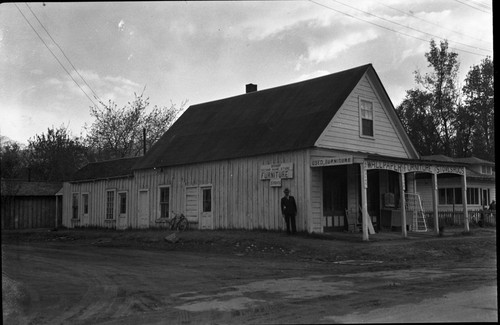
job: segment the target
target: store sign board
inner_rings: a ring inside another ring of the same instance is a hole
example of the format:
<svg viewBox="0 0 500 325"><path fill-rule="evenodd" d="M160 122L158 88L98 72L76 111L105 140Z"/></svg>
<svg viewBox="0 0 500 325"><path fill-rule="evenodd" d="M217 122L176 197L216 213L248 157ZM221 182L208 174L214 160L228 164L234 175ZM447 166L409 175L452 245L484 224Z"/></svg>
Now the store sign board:
<svg viewBox="0 0 500 325"><path fill-rule="evenodd" d="M464 167L456 166L441 166L429 164L417 164L409 163L409 164L385 161L365 160L364 165L365 169L376 169L389 170L400 173L416 172L420 172L436 174L447 173L455 174L464 175L465 169Z"/></svg>
<svg viewBox="0 0 500 325"><path fill-rule="evenodd" d="M353 164L353 157L351 156L339 156L337 157L316 157L311 159L310 164L311 167L318 167L333 166L342 165Z"/></svg>
<svg viewBox="0 0 500 325"><path fill-rule="evenodd" d="M260 179L262 180L285 179L289 179L293 178L293 163L281 163L277 164L273 164L263 165L260 168Z"/></svg>

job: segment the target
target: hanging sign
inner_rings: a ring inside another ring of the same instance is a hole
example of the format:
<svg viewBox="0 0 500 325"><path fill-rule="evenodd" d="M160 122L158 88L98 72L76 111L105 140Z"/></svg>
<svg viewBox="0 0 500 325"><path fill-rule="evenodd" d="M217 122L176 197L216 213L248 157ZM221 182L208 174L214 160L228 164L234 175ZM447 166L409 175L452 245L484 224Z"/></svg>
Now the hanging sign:
<svg viewBox="0 0 500 325"><path fill-rule="evenodd" d="M279 179L270 179L270 186L273 187L280 187L282 186L282 182L281 178L277 178Z"/></svg>
<svg viewBox="0 0 500 325"><path fill-rule="evenodd" d="M337 157L319 157L311 158L310 165L312 167L320 167L331 166L342 165L353 164L353 157L351 156L339 156Z"/></svg>
<svg viewBox="0 0 500 325"><path fill-rule="evenodd" d="M260 179L263 180L284 179L288 179L293 178L293 163L279 163L277 164L262 165L260 168Z"/></svg>

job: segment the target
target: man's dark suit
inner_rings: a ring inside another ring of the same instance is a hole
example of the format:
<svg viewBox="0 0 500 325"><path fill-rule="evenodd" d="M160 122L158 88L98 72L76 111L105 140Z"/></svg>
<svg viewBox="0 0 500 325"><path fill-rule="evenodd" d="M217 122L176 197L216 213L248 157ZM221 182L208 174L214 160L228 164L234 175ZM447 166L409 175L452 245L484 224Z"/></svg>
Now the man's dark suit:
<svg viewBox="0 0 500 325"><path fill-rule="evenodd" d="M295 200L293 196L288 196L288 199L286 196L281 199L281 211L285 218L287 229L287 233L290 234L290 225L291 227L291 231L294 235L296 232L296 224L295 217L297 213L297 206Z"/></svg>

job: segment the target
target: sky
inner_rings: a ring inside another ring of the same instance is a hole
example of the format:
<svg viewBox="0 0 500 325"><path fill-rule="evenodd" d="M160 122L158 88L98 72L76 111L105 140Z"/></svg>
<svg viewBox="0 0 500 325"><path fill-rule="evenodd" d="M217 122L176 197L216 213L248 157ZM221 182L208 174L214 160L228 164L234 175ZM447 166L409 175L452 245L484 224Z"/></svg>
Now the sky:
<svg viewBox="0 0 500 325"><path fill-rule="evenodd" d="M416 87L414 71L430 72L425 54L430 48L430 40L448 40L449 50L458 53L460 64L459 82L461 87L471 66L478 65L488 56L493 57L493 27L492 2L485 0L363 0L357 1L307 0L301 1L220 1L88 2L0 3L0 135L23 144L52 128L67 127L73 136L86 135L84 125L90 126L93 121L89 111L92 106L111 101L122 107L142 93L149 98L150 106L169 107L187 101L187 106L243 94L247 83L257 84L259 91L333 73L371 63L379 76L394 106L398 106L405 97L406 91Z"/></svg>

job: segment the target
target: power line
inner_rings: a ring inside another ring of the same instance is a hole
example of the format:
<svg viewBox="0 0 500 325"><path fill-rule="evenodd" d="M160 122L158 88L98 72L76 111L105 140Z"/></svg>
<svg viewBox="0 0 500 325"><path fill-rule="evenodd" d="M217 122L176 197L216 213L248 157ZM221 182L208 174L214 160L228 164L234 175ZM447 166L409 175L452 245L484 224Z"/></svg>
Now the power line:
<svg viewBox="0 0 500 325"><path fill-rule="evenodd" d="M336 0L332 0L330 1L336 2L340 4L350 8L361 12L368 15L373 16L380 19L396 25L416 31L435 38L441 38L439 36L425 32L410 26L406 26L402 24L389 20L371 13L362 10ZM490 50L484 49L479 47L473 46L463 43L451 40L448 41L465 46L479 50L490 52Z"/></svg>
<svg viewBox="0 0 500 325"><path fill-rule="evenodd" d="M99 97L89 84L87 83L85 79L78 71L71 61L67 56L63 50L59 45L53 38L46 28L45 27L41 22L28 4L29 3L25 3L25 4L42 27L50 38L59 49L63 55L75 71L85 84L92 92L95 98L99 101L101 101Z"/></svg>
<svg viewBox="0 0 500 325"><path fill-rule="evenodd" d="M481 11L481 12L490 14L490 12L489 11L485 11L480 8L473 6L468 3L462 1L456 0L455 1L457 2L470 7L479 11ZM486 5L480 3L475 3L484 8L490 9L484 6ZM473 3L475 2L471 1L469 1Z"/></svg>
<svg viewBox="0 0 500 325"><path fill-rule="evenodd" d="M467 34L456 31L440 25L428 20L418 17L412 13L408 13L404 11L390 6L377 1L376 2L383 6L399 12L404 14L405 15L425 22L433 25L439 28L445 29L454 33L474 39L480 41L491 44L493 42L486 41Z"/></svg>
<svg viewBox="0 0 500 325"><path fill-rule="evenodd" d="M396 30L390 28L370 21L353 15L347 13L331 7L317 2L313 0L309 0L310 2L341 14L355 19L360 20L373 25L390 31L396 33L413 38L419 40L423 41L427 43L429 40L412 35ZM485 56L482 54L477 53L461 49L450 47L450 49L452 49L471 54L483 57Z"/></svg>
<svg viewBox="0 0 500 325"><path fill-rule="evenodd" d="M92 103L95 106L97 106L92 99L71 75L54 53L46 43L27 18L20 9L15 2L14 4L25 20L35 33L49 51L63 69L74 82L78 87Z"/></svg>

